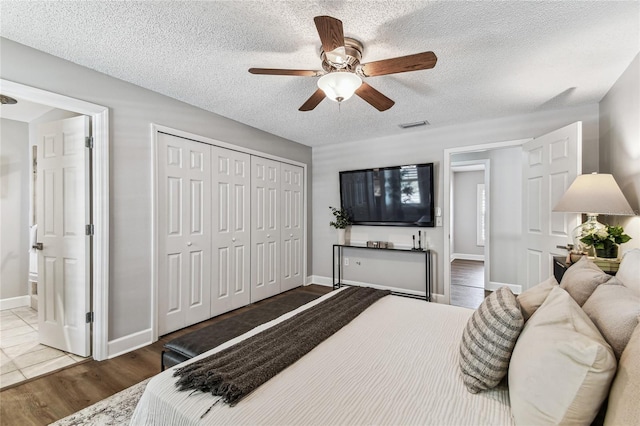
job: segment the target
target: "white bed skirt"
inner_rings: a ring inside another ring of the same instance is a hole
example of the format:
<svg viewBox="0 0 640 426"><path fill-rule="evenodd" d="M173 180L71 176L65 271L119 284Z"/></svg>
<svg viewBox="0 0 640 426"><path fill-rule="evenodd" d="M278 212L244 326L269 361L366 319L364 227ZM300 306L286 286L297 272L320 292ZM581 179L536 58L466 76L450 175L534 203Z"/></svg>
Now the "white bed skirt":
<svg viewBox="0 0 640 426"><path fill-rule="evenodd" d="M250 394L233 407L218 403L201 420L201 416L217 399L209 394L176 391L172 368L160 374L150 381L131 421L131 425L176 425L231 424L314 425L398 424L407 425L513 425L507 387L477 394L468 393L461 379L458 366L459 344L464 327L473 310L389 295L377 302L350 323L297 362ZM198 359L229 346L335 294L333 292L194 359Z"/></svg>

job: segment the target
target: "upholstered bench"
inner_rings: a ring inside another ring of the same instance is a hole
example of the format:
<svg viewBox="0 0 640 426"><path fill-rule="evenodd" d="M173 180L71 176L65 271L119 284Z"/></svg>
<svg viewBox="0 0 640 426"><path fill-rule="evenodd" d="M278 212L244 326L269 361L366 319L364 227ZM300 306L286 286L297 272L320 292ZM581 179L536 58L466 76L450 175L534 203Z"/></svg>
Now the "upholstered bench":
<svg viewBox="0 0 640 426"><path fill-rule="evenodd" d="M259 302L246 311L179 337L167 342L164 346L161 357L161 370L171 367L203 353L256 327L295 309L317 298L319 294L301 291L296 291Z"/></svg>

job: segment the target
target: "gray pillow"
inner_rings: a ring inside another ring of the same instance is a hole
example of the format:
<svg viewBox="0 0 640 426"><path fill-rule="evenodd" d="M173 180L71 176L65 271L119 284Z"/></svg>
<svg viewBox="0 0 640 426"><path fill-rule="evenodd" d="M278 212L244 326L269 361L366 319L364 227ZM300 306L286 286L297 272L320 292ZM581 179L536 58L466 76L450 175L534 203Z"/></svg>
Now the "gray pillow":
<svg viewBox="0 0 640 426"><path fill-rule="evenodd" d="M640 297L636 296L632 291L615 278L613 278L605 284L598 286L583 306L583 309L612 348L618 361L639 321L640 311Z"/></svg>
<svg viewBox="0 0 640 426"><path fill-rule="evenodd" d="M566 290L577 303L582 306L593 292L597 286L609 280L612 277L604 272L584 255L578 262L569 267L563 276L560 285L562 289Z"/></svg>
<svg viewBox="0 0 640 426"><path fill-rule="evenodd" d="M535 286L528 289L519 295L517 298L521 308L525 322L529 319L538 308L542 305L553 288L559 286L554 276L552 275L546 280Z"/></svg>
<svg viewBox="0 0 640 426"><path fill-rule="evenodd" d="M507 374L511 353L524 324L524 320L517 299L508 287L503 287L493 293L485 299L469 320L463 332L463 337L460 347L460 367L463 381L468 390L473 393L492 388L498 385Z"/></svg>
<svg viewBox="0 0 640 426"><path fill-rule="evenodd" d="M618 364L618 369L610 390L604 426L640 425L640 411L638 408L638 401L640 401L640 361L640 326L635 329L627 346L622 355Z"/></svg>

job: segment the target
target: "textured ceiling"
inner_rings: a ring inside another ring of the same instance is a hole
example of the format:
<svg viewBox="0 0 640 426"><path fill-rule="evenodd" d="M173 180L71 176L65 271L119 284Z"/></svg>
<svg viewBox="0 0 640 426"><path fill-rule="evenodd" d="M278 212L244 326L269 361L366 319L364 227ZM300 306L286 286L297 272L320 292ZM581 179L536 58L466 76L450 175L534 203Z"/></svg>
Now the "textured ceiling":
<svg viewBox="0 0 640 426"><path fill-rule="evenodd" d="M283 137L311 146L417 131L399 129L398 124L426 120L436 126L599 102L640 50L640 2L578 1L531 2L375 1L221 1L123 2L115 1L48 2L0 1L1 36ZM434 51L439 59L434 69L365 79L369 84L397 102L389 111L379 112L356 96L340 105L326 99L312 112L298 112L299 108L316 89L316 78L250 75L246 70L251 67L274 68L320 69L318 52L320 44L313 19L316 15L329 15L343 20L345 35L364 42L363 63L425 51Z"/></svg>

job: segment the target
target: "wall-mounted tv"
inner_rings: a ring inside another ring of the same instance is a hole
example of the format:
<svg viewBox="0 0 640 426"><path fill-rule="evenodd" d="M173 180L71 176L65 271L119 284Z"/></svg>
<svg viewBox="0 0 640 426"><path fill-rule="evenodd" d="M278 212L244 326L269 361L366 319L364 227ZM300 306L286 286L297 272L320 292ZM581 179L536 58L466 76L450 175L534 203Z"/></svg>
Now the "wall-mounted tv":
<svg viewBox="0 0 640 426"><path fill-rule="evenodd" d="M340 183L341 205L351 216L354 225L414 226L427 227L434 227L434 167L433 163L388 167L340 172Z"/></svg>

